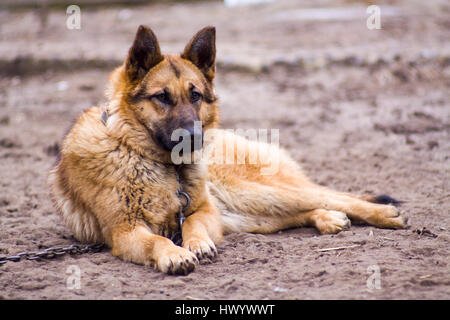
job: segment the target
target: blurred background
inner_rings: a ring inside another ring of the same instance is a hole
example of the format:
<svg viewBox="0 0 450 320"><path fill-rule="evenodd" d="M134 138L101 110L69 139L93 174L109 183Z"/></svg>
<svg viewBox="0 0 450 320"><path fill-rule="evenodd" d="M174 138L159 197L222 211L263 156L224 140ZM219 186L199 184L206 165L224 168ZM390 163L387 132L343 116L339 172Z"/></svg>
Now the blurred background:
<svg viewBox="0 0 450 320"><path fill-rule="evenodd" d="M216 25L218 34L218 62L220 66L239 67L257 72L276 64L286 64L294 66L309 65L316 67L324 67L331 63L375 64L378 60L390 63L395 58L399 60L435 59L448 53L449 1L441 0L424 1L416 0L356 1L348 0L245 0L206 1L134 0L130 1L110 0L75 0L81 11L80 29L70 29L65 26L70 15L66 13L66 8L75 2L62 0L1 0L0 5L0 57L2 74L40 73L44 70L62 68L73 69L99 67L109 64L114 65L122 61L139 24L147 24L156 32L165 51L179 52L190 36L205 25ZM365 21L370 17L366 10L370 4L378 4L381 14L381 30L369 30Z"/></svg>
<svg viewBox="0 0 450 320"><path fill-rule="evenodd" d="M222 128L280 129L280 142L303 166L312 180L329 187L357 193L387 193L407 202L403 208L409 215L413 230L425 225L435 233L448 233L450 222L450 164L450 2L446 0L392 0L378 1L320 0L134 1L108 0L0 0L0 253L34 249L34 244L60 244L62 238L70 239L70 235L55 212L44 186L47 173L59 150L63 134L82 110L106 102L103 94L109 72L123 62L139 25L145 24L151 27L159 39L163 53L180 53L191 37L205 25L214 25L217 31L217 71L215 83L221 106ZM246 298L343 298L366 297L365 287L357 282L365 278L366 268L359 279L349 275L357 270L350 253L342 256L339 272L333 275L325 292L307 282L292 282L300 260L305 266L323 268L315 254L304 256L295 246L335 247L338 240L323 237L320 244L313 231L298 231L300 244L277 235L289 254L298 254L298 259L283 260L283 253L277 258L260 248L274 247L269 243L255 248L256 242L266 242L275 238L239 239L243 244L233 252L223 249L226 262L215 264L211 273L198 273L199 281L207 284L194 294L199 297ZM398 247L376 246L377 251L359 252L358 259L370 259L371 252L389 272L383 273L383 284L404 279L409 287L396 286L377 294L382 298L438 298L448 296L448 235L426 243L413 240L415 246L423 246L426 256L409 250L412 233L406 230L393 234L383 231ZM240 265L231 263L236 256L256 255L272 257L263 264L255 263L245 267L253 279L251 285L234 285L219 294L214 287L218 276L238 278ZM105 279L103 288L92 275L92 286L86 286L85 297L102 298L125 297L126 293L108 288L110 279ZM42 275L45 289L36 291L34 297L73 297L72 293L57 288L50 278L56 273ZM0 286L5 297L28 297L30 291L10 287L18 273L10 272L2 275ZM167 296L183 298L189 288L173 287L153 274L149 277L148 281L157 280ZM268 280L261 271L266 269L278 273L284 291L267 289ZM433 273L434 284L424 288L418 283L407 280L426 267L425 275ZM142 285L140 278L130 292L138 297L161 298L160 290L149 293ZM73 3L80 8L79 28L68 28L74 13L65 11ZM366 229L353 229L355 233L339 238L342 246L352 239L366 239ZM375 4L380 12L380 29L373 28L374 21L366 8ZM117 263L117 270L108 270L112 276L120 276L121 268L132 268L104 258L110 266ZM28 275L22 279L34 279L34 266L29 264ZM411 257L422 259L423 267L417 267ZM305 273L300 279L313 279Z"/></svg>
<svg viewBox="0 0 450 320"><path fill-rule="evenodd" d="M103 94L108 72L123 62L139 24L147 24L156 33L164 53L179 53L198 30L207 25L215 25L217 30L217 91L221 100L223 125L227 127L279 127L285 129L290 138L281 142L288 147L296 146L297 142L312 143L311 138L329 138L328 125L334 133L337 127L343 129L341 133L331 135L338 140L369 126L377 131L397 133L408 142L414 141L412 135L418 132L434 132L448 129L448 100L450 37L450 6L448 1L392 0L368 1L336 0L227 0L223 1L101 0L80 0L76 2L80 12L77 20L73 20L73 12L68 9L72 2L63 0L1 0L0 7L0 111L10 124L28 117L43 117L42 122L54 116L57 124L65 127L82 109L104 102ZM375 20L371 19L372 12L368 8L373 5L380 10L379 28L373 28ZM435 100L446 108L429 106L426 102ZM402 101L392 106L395 98ZM312 126L322 130L308 130ZM430 145L437 146L433 139ZM426 94L425 102L421 97Z"/></svg>

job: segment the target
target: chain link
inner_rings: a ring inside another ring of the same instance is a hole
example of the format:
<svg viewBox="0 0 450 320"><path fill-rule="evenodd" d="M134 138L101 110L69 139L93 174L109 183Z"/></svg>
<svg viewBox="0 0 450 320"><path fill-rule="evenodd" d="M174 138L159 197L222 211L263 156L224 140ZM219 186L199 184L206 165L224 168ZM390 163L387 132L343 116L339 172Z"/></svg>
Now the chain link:
<svg viewBox="0 0 450 320"><path fill-rule="evenodd" d="M73 255L78 255L86 253L91 253L100 252L104 248L104 244L91 244L85 245L73 244L67 247L61 246L55 247L51 247L39 252L21 252L11 256L0 256L0 266L5 264L9 261L14 262L18 262L22 260L31 260L52 259L66 254Z"/></svg>
<svg viewBox="0 0 450 320"><path fill-rule="evenodd" d="M190 196L185 192L178 190L177 194L178 194L179 197L184 196L186 200L186 205L180 207L177 218L178 218L178 230L174 233L170 239L171 239L173 243L179 246L183 245L182 244L182 226L186 218L184 214L185 210L190 206L191 202Z"/></svg>

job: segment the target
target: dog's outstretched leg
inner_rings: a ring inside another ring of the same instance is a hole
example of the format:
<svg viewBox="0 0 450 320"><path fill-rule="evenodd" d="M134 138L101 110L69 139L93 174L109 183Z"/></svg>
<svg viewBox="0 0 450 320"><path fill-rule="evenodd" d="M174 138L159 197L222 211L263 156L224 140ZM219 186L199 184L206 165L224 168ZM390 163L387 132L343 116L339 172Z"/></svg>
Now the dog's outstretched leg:
<svg viewBox="0 0 450 320"><path fill-rule="evenodd" d="M339 220L339 225L346 225L345 219L337 219L343 214L354 220L362 221L380 228L406 228L406 220L395 206L391 205L399 202L388 196L370 197L363 197L335 191L313 183L304 175L301 169L289 155L282 150L274 146L247 140L226 132L222 132L222 139L214 140L213 151L210 155L210 159L214 160L217 155L223 155L224 146L244 145L242 153L242 163L238 165L214 164L209 166L209 176L212 183L210 187L212 193L220 202L224 213L225 231L234 230L244 231L249 230L256 232L273 232L284 228L307 224L316 226L323 233L331 233L340 228L326 228L326 221ZM269 174L261 169L272 167L276 169ZM257 161L250 161L253 153L258 155ZM237 151L233 157L238 158Z"/></svg>
<svg viewBox="0 0 450 320"><path fill-rule="evenodd" d="M226 186L217 184L211 189L216 197L221 200L227 212L237 212L242 218L239 223L246 226L242 228L230 228L242 231L259 232L274 232L289 227L305 225L313 225L322 233L334 233L345 227L347 223L346 219L337 217L343 214L352 219L364 222L377 227L398 229L406 227L406 219L402 216L397 208L391 205L376 204L359 199L355 196L351 196L308 183L301 187L294 187L277 180L276 175L270 183L274 185L241 179L229 179ZM329 228L325 227L327 220L333 225L332 220L339 220L340 228Z"/></svg>

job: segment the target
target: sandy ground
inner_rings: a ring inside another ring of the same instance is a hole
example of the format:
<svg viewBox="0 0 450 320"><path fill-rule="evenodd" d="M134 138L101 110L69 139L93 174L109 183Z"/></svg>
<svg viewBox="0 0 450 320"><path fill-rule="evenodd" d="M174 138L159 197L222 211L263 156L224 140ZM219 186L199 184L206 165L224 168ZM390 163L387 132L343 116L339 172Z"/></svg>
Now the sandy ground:
<svg viewBox="0 0 450 320"><path fill-rule="evenodd" d="M109 67L92 68L91 60L118 63L125 56L138 24L144 23L153 26L166 51L179 52L194 32L204 25L215 24L218 31L218 73L216 82L224 128L257 128L280 129L280 142L304 168L312 179L331 188L358 193L386 193L404 201L401 208L409 219L409 230L383 230L368 226L355 226L336 235L320 235L312 228L293 229L269 235L230 234L218 246L219 255L214 263L201 265L189 276L169 276L141 266L122 262L107 251L90 255L64 257L49 261L24 261L0 266L0 299L450 299L450 190L449 6L439 1L425 7L413 2L395 4L402 14L382 19L382 30L367 30L364 19L333 21L303 20L290 14L302 8L296 1L279 1L273 4L251 8L226 9L220 3L160 5L127 9L117 8L83 11L83 28L75 33L57 25L65 20L65 12L51 11L46 29L40 30L38 16L31 12L0 12L0 64L7 67L0 74L0 255L10 255L18 252L71 243L75 241L52 206L45 183L46 175L53 162L63 134L75 117L84 109L102 102ZM67 286L68 268L73 265L80 269L81 289L70 290ZM349 6L347 2L332 1L305 2L303 8ZM380 287L371 287L372 270L380 270ZM25 65L10 67L18 57L28 57ZM341 250L319 251L335 247L348 247ZM81 68L70 66L77 59ZM66 58L69 66L59 69ZM45 62L46 69L37 68Z"/></svg>

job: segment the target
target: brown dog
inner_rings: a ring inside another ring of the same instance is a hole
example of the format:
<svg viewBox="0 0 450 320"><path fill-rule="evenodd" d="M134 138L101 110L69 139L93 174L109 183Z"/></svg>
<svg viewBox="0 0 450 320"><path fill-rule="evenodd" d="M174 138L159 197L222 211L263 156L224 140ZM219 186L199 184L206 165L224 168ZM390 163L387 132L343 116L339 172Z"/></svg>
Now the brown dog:
<svg viewBox="0 0 450 320"><path fill-rule="evenodd" d="M156 37L148 27L140 26L124 64L112 72L107 93L109 100L105 106L91 108L82 114L65 137L59 159L49 175L52 196L56 206L79 240L85 242L103 242L112 248L112 253L122 259L141 264L151 264L165 273L186 274L193 270L199 259L215 257L217 251L215 246L221 239L223 233L234 232L268 233L296 226L315 226L321 234L336 233L350 226L349 218L384 228L405 228L405 219L392 204L394 200L386 196L377 197L352 195L333 191L310 182L295 162L283 151L274 145L251 141L227 131L216 130L219 120L217 100L212 83L215 75L215 29L211 27L204 28L193 37L181 55L162 55ZM192 139L193 152L187 153L183 148L183 157L193 158L197 151L207 150L198 161L188 164L174 164L173 153L181 141L173 138L173 133L182 128L185 133L181 138ZM228 147L238 145L244 148L235 148L231 156L232 164L215 161L227 152ZM169 239L182 227L182 246L177 246ZM269 168L276 157L277 169L269 175L261 174L261 170ZM209 132L216 132L212 137L204 137ZM185 221L179 221L183 215L187 217Z"/></svg>

